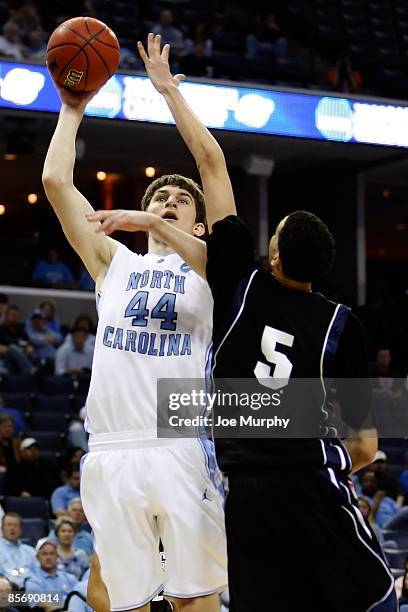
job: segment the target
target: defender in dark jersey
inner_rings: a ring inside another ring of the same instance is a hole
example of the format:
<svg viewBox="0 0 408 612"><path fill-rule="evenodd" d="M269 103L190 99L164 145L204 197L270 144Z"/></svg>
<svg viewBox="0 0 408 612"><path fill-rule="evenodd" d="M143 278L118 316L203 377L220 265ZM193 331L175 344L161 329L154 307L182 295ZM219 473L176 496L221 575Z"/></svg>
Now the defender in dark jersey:
<svg viewBox="0 0 408 612"><path fill-rule="evenodd" d="M270 258L274 274L263 273L255 268L253 241L245 225L237 218L233 194L224 156L217 142L190 109L178 89L181 75L172 78L166 55L145 64L155 88L164 96L180 132L196 161L206 193L206 212L209 231L208 258L204 243L168 224L161 225L155 215L134 211L102 211L94 215L108 235L116 230L147 231L175 249L196 272L207 277L214 296L214 375L218 378L272 378L280 365L280 376L315 378L330 376L356 378L365 376L367 366L360 322L346 307L332 303L311 291L311 282L331 265L334 246L329 232L321 221L308 213L294 213L281 221L271 242ZM397 608L393 580L374 534L359 512L346 475L372 462L378 442L373 430L371 438L357 433L343 443L332 439L244 439L216 440L220 466L229 477L229 492L226 504L231 612L395 612ZM343 420L353 428L359 429L364 419L365 390L358 415L344 405Z"/></svg>

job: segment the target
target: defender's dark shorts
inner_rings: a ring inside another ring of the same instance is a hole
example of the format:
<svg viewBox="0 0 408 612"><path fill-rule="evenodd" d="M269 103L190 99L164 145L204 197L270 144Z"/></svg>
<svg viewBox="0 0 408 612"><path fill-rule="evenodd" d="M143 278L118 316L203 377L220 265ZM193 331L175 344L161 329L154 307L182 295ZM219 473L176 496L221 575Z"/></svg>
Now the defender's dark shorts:
<svg viewBox="0 0 408 612"><path fill-rule="evenodd" d="M346 479L342 479L331 470L304 470L291 468L265 473L230 475L229 492L226 503L226 520L228 547L229 583L231 602L230 612L344 612L395 612L397 608L393 579L374 534L363 518L355 504Z"/></svg>

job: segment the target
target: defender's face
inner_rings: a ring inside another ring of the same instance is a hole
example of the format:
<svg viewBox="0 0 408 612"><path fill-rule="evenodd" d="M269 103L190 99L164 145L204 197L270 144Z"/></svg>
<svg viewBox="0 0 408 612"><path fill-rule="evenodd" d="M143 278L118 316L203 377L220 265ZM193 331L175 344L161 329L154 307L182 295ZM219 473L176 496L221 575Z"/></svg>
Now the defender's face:
<svg viewBox="0 0 408 612"><path fill-rule="evenodd" d="M191 235L200 236L204 234L205 229L203 223L196 223L196 208L193 196L186 190L174 185L168 185L159 189L155 192L147 209L150 213L156 214L168 222L173 224L183 231Z"/></svg>
<svg viewBox="0 0 408 612"><path fill-rule="evenodd" d="M288 217L281 220L276 229L274 234L271 239L269 245L269 261L273 269L278 263L279 252L278 247L279 234L285 223Z"/></svg>

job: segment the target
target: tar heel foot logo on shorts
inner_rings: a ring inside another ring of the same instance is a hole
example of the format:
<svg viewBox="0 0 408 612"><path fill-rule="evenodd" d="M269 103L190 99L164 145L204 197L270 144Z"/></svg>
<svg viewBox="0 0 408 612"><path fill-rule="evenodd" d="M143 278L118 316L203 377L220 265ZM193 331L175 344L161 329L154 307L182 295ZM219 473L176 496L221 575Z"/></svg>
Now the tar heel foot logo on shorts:
<svg viewBox="0 0 408 612"><path fill-rule="evenodd" d="M64 82L64 86L67 86L71 88L77 88L81 80L83 75L83 71L78 71L74 69L70 69L66 77Z"/></svg>

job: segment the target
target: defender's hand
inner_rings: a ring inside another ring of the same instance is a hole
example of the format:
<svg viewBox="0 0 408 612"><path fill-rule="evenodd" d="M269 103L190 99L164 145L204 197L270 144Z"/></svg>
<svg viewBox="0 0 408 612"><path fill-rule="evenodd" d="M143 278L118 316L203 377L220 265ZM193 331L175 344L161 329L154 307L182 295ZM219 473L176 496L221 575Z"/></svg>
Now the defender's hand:
<svg viewBox="0 0 408 612"><path fill-rule="evenodd" d="M159 93L164 94L172 87L178 87L180 83L186 76L182 74L172 75L170 71L169 62L170 45L166 44L161 51L161 36L149 33L147 45L147 54L141 41L137 43L140 55L144 63L148 75L153 85Z"/></svg>
<svg viewBox="0 0 408 612"><path fill-rule="evenodd" d="M88 222L100 222L96 229L96 233L104 232L107 236L118 230L127 231L150 231L156 222L161 218L151 213L140 211L133 211L117 209L112 211L104 210L86 214L86 218Z"/></svg>

